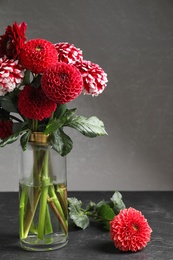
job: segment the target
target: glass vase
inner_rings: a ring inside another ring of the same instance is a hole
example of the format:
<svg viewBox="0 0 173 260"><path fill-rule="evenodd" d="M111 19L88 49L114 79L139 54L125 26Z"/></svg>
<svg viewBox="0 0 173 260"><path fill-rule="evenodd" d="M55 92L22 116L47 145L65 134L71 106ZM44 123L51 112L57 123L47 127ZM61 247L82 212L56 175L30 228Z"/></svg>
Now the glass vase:
<svg viewBox="0 0 173 260"><path fill-rule="evenodd" d="M67 197L66 162L65 157L61 157L56 151L51 148L48 141L48 136L44 135L41 132L32 134L26 150L21 152L19 167L20 178L19 183L19 222L20 244L23 249L34 251L43 251L59 249L67 244L68 240L68 210Z"/></svg>

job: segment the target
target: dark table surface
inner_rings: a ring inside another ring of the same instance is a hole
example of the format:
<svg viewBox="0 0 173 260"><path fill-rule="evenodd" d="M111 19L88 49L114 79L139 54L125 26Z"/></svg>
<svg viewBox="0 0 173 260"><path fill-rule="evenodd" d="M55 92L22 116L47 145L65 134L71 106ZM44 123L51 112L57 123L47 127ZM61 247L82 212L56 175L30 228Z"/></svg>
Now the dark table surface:
<svg viewBox="0 0 173 260"><path fill-rule="evenodd" d="M69 241L66 247L58 250L47 252L31 252L25 251L19 247L18 226L18 193L12 192L0 192L0 259L17 260L40 259L48 260L55 259L59 259L63 260L70 259L89 259L108 260L106 259L123 260L130 259L137 260L173 260L173 192L167 192L121 192L124 201L127 207L133 207L141 211L147 219L153 231L150 243L141 251L134 253L123 253L116 249L111 240L109 233L96 225L92 224L85 230L81 230L74 227L74 226L71 222L69 226ZM113 194L113 192L69 192L67 197L76 197L84 202L84 204L89 202L91 200L98 202L103 199L108 200Z"/></svg>

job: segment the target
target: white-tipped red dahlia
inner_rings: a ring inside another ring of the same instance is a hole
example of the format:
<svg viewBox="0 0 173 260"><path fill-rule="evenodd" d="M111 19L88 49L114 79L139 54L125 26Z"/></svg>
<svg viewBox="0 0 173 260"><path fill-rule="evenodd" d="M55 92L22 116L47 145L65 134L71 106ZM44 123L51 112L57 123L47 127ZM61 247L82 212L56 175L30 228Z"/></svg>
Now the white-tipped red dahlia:
<svg viewBox="0 0 173 260"><path fill-rule="evenodd" d="M18 61L10 60L6 58L0 58L0 96L4 96L7 92L12 92L15 88L17 85L21 83L24 76L24 71L21 65L17 63L19 62Z"/></svg>
<svg viewBox="0 0 173 260"><path fill-rule="evenodd" d="M83 60L82 51L78 48L77 48L72 44L67 43L69 42L60 42L55 44L56 51L57 49L58 61L61 62L69 63L73 64L78 61L81 62Z"/></svg>
<svg viewBox="0 0 173 260"><path fill-rule="evenodd" d="M84 61L80 63L78 61L75 65L79 70L80 71L83 78L84 95L85 94L91 95L93 96L97 96L102 93L105 88L107 85L108 80L107 79L107 75L101 67L97 64L93 63L90 61L88 61L84 60Z"/></svg>

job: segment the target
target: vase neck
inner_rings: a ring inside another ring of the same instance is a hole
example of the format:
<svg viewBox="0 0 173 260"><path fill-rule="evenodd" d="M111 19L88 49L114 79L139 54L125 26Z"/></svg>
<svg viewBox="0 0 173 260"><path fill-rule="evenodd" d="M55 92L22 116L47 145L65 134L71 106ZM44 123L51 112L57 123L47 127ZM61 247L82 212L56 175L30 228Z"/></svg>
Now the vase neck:
<svg viewBox="0 0 173 260"><path fill-rule="evenodd" d="M29 142L33 142L39 144L48 145L49 143L49 135L42 134L44 133L42 132L33 132L30 137L29 140Z"/></svg>

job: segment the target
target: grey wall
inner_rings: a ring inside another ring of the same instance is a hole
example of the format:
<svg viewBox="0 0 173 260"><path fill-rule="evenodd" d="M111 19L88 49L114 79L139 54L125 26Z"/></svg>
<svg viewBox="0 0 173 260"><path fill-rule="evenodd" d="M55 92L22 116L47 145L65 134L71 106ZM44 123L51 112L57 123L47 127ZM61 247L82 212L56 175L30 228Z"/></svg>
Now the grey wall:
<svg viewBox="0 0 173 260"><path fill-rule="evenodd" d="M3 34L7 25L11 24L15 21L19 22L24 21L28 24L27 35L28 39L40 37L55 42L68 41L83 50L84 58L99 64L108 73L109 83L107 88L99 97L81 96L75 101L71 102L70 107L78 107L78 113L87 116L95 115L104 121L107 131L110 135L90 140L73 131L68 130L74 142L74 148L67 158L68 168L68 190L173 190L173 184L173 47L173 1L169 0L53 0L49 1L43 0L0 0L0 34ZM0 150L0 190L18 190L17 162L18 144L16 143Z"/></svg>

